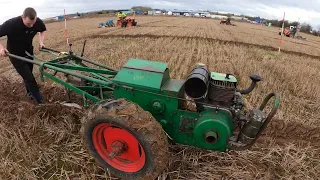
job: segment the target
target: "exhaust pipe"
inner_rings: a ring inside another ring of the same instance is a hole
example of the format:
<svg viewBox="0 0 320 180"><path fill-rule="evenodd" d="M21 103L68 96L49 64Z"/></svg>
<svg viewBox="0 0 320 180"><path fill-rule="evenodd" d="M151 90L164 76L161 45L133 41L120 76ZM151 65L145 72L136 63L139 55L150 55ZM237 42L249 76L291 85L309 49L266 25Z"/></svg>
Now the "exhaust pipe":
<svg viewBox="0 0 320 180"><path fill-rule="evenodd" d="M185 83L185 91L188 96L194 99L200 99L204 97L206 95L209 83L210 75L209 71L207 66L199 66L195 68L194 68L191 73L187 79Z"/></svg>

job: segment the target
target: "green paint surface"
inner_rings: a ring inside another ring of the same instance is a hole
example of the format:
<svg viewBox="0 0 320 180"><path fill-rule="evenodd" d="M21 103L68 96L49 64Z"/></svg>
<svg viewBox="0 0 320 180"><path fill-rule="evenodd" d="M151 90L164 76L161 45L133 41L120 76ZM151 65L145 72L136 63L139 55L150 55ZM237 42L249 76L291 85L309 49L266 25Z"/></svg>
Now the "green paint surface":
<svg viewBox="0 0 320 180"><path fill-rule="evenodd" d="M233 122L230 116L223 111L217 110L219 111L208 110L201 113L188 111L183 109L184 100L179 100L184 98L184 80L170 79L169 73L167 67L164 63L146 61L142 60L131 59L118 73L113 80L118 84L114 90L114 98L124 98L137 104L145 110L150 112L153 116L162 126L174 142L182 144L200 147L200 148L224 151L227 146L227 142L233 131ZM216 143L206 143L205 132L214 131L218 135Z"/></svg>
<svg viewBox="0 0 320 180"><path fill-rule="evenodd" d="M225 81L230 82L237 83L237 79L232 75L229 75L229 79L226 78L226 74L222 73L215 72L211 72L211 78L214 80L221 81Z"/></svg>
<svg viewBox="0 0 320 180"><path fill-rule="evenodd" d="M166 63L148 61L144 60L132 59L130 59L122 68L114 78L114 82L119 83L125 85L132 85L132 86L141 88L154 90L159 92L163 84L167 81L169 77L169 74Z"/></svg>

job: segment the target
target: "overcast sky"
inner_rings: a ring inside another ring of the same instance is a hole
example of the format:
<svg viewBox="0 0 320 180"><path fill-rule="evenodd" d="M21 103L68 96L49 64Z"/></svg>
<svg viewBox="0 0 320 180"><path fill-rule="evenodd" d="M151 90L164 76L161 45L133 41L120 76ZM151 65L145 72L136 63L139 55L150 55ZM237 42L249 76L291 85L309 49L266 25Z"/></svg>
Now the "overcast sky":
<svg viewBox="0 0 320 180"><path fill-rule="evenodd" d="M63 14L63 10L66 9L66 13L84 12L88 11L106 9L121 9L130 8L133 6L140 5L149 6L153 8L176 9L191 9L195 10L199 9L223 12L230 12L238 14L244 14L263 17L273 19L282 19L283 15L283 12L286 12L286 19L290 21L298 21L300 17L300 22L305 22L309 23L316 28L320 26L320 0L308 0L304 1L298 0L241 0L243 1L235 0L172 0L168 1L164 0L150 0L148 1L142 0L94 0L21 0L0 0L0 25L9 18L16 16L21 15L25 7L31 6L36 9L40 18L45 18Z"/></svg>

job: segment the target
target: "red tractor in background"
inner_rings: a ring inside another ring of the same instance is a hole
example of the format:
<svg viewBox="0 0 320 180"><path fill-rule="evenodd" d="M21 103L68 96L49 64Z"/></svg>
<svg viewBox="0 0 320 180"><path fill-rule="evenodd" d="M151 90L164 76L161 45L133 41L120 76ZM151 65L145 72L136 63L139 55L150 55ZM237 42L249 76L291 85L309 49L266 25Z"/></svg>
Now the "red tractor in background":
<svg viewBox="0 0 320 180"><path fill-rule="evenodd" d="M221 24L231 25L231 22L226 20L227 19L224 19L220 21L220 25Z"/></svg>
<svg viewBox="0 0 320 180"><path fill-rule="evenodd" d="M283 35L287 36L288 37L295 37L295 35L297 31L296 27L291 26L289 29L289 27L285 27L283 30ZM282 28L280 28L279 31L279 35L281 35L281 32Z"/></svg>
<svg viewBox="0 0 320 180"><path fill-rule="evenodd" d="M134 18L128 17L124 19L118 19L117 22L117 27L129 27L136 26L137 24L137 23Z"/></svg>
<svg viewBox="0 0 320 180"><path fill-rule="evenodd" d="M286 35L284 36L290 37L291 35L291 30L287 27L283 29L283 35ZM281 35L281 32L282 28L280 28L279 31L279 35Z"/></svg>
<svg viewBox="0 0 320 180"><path fill-rule="evenodd" d="M226 19L224 19L220 21L220 24L223 24L235 26L236 25L231 23L231 18L229 17Z"/></svg>
<svg viewBox="0 0 320 180"><path fill-rule="evenodd" d="M137 24L137 22L135 20L135 14L134 12L133 17L127 17L124 13L123 15L121 11L118 15L119 19L118 17L117 23L117 27L129 27L136 26Z"/></svg>

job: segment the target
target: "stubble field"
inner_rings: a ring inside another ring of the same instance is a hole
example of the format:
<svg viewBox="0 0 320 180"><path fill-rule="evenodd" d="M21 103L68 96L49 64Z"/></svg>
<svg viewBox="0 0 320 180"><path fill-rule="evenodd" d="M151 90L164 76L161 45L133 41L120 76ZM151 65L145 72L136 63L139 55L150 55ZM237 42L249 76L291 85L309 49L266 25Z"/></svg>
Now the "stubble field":
<svg viewBox="0 0 320 180"><path fill-rule="evenodd" d="M258 74L264 78L253 92L245 97L248 108L259 106L265 95L272 91L280 94L281 100L281 106L273 121L267 130L252 149L247 151L223 153L196 149L179 145L170 146L170 163L164 175L168 179L317 179L320 174L320 72L320 38L304 34L299 34L308 38L305 41L284 37L282 53L278 53L279 40L278 29L243 23L234 23L238 26L220 25L218 20L171 17L143 17L137 16L138 27L132 28L97 28L98 23L110 19L103 17L68 21L68 28L74 52L80 54L82 47L82 43L86 39L85 57L118 69L130 58L135 58L166 62L169 66L172 78L184 79L189 73L190 67L199 62L207 64L210 71L229 72L237 76L242 89L250 85L249 74ZM0 118L0 179L97 179L104 178L111 179L108 173L97 166L84 148L80 130L81 125L80 120L86 111L63 107L55 102L65 101L66 97L63 88L49 81L41 84L41 90L49 104L42 107L36 107L26 99L21 79L15 72L7 58L0 58L1 95ZM63 22L46 24L48 31L46 36L45 45L50 48L67 51ZM36 49L35 54L43 58L47 56L40 55ZM38 41L37 36L34 41L35 47ZM33 71L37 73L38 67ZM3 39L1 43L6 44Z"/></svg>

